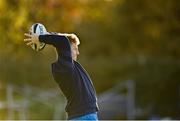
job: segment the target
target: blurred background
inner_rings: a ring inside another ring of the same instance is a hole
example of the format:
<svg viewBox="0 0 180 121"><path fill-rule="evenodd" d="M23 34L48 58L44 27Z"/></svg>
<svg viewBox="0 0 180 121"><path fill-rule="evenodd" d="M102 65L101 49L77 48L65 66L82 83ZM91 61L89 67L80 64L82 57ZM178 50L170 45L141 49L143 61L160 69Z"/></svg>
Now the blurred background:
<svg viewBox="0 0 180 121"><path fill-rule="evenodd" d="M65 100L58 86L53 79L51 72L51 63L56 60L56 56L54 48L48 45L40 52L35 52L23 42L24 37L24 33L28 31L31 25L38 22L44 24L48 31L73 33L77 34L81 41L79 48L80 54L78 61L83 65L90 75L94 83L98 96L100 109L99 114L99 119L145 119L149 120L154 119L180 119L180 23L180 0L0 0L0 119L66 119L64 108L66 104Z"/></svg>

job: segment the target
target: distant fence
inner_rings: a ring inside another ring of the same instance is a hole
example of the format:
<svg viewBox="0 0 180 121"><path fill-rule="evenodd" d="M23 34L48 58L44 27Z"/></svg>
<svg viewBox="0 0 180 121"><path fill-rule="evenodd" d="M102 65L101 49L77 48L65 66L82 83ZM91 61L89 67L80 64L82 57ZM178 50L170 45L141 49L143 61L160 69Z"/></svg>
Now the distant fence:
<svg viewBox="0 0 180 121"><path fill-rule="evenodd" d="M134 81L130 80L127 81L123 82L116 85L110 89L99 95L98 100L98 101L100 108L99 114L99 118L103 120L116 119L118 115L122 115L126 117L124 118L130 120L135 119L135 109L136 111L135 102L135 86Z"/></svg>
<svg viewBox="0 0 180 121"><path fill-rule="evenodd" d="M6 101L2 102L1 100L0 103L0 109L6 109L7 111L7 119L12 121L15 117L15 112L18 112L18 116L20 120L25 120L30 118L29 115L29 107L30 109L32 103L29 102L36 102L44 104L46 106L53 107L53 115L52 120L54 120L63 119L60 117L65 117L65 113L64 110L65 104L64 100L59 100L60 96L59 91L53 89L45 90L39 89L39 88L27 85L23 86L24 87L19 87L15 85L9 84L6 88ZM118 84L98 96L98 103L100 107L99 116L100 119L113 119L116 113L117 115L125 114L127 120L128 119L135 119L136 114L135 97L135 86L134 81L130 80ZM20 99L14 96L18 95L22 97ZM56 105L55 106L52 104L56 103Z"/></svg>
<svg viewBox="0 0 180 121"><path fill-rule="evenodd" d="M29 119L28 112L31 105L30 101L41 103L47 106L53 106L54 110L52 119L60 119L61 117L61 113L63 116L64 112L64 101L59 99L60 96L56 90L43 90L36 87L31 86L27 86L19 87L15 85L9 84L8 84L6 88L6 101L0 101L0 109L6 109L7 111L7 119L9 120L13 120L15 117L15 112L17 112L20 120L24 120ZM53 103L54 105L53 101L56 101L56 106L52 105ZM14 96L17 95L22 97L20 98L18 98Z"/></svg>

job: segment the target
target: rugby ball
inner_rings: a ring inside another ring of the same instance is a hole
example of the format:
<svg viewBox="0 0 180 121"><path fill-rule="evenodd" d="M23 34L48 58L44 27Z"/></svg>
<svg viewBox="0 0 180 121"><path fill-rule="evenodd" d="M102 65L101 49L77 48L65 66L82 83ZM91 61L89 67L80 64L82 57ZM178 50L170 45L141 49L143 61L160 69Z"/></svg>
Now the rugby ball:
<svg viewBox="0 0 180 121"><path fill-rule="evenodd" d="M41 35L46 34L48 33L44 25L40 23L36 23L32 25L30 29L30 34L37 34ZM43 48L47 45L44 43L40 42L40 44L39 45L35 44L31 44L31 48L36 51L41 51L43 49L45 49Z"/></svg>

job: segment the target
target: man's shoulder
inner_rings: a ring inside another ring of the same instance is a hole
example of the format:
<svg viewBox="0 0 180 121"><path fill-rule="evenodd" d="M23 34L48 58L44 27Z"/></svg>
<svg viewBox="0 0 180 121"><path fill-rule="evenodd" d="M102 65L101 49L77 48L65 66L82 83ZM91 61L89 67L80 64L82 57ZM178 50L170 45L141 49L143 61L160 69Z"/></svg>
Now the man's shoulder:
<svg viewBox="0 0 180 121"><path fill-rule="evenodd" d="M63 72L61 73L72 71L73 69L73 64L71 63L72 62L59 60L51 64L52 66L52 71L55 72L60 72L58 73Z"/></svg>

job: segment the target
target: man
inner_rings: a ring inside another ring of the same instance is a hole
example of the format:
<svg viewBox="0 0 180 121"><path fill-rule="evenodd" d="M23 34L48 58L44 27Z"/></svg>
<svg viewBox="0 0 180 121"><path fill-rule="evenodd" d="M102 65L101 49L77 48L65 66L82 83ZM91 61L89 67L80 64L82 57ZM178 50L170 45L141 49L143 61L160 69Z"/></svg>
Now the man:
<svg viewBox="0 0 180 121"><path fill-rule="evenodd" d="M28 38L24 39L25 43L26 41L28 46L34 43L39 44L39 42L41 42L52 45L55 47L58 55L58 58L56 62L52 64L52 72L54 79L58 84L61 89L67 100L67 104L65 109L68 115L68 119L71 120L98 120L97 115L98 108L96 94L94 87L90 78L88 74L84 68L76 61L77 59L78 54L79 56L78 46L80 42L78 38L75 34L62 34L58 33L60 34L48 34L44 35L32 34L26 34L24 35Z"/></svg>

